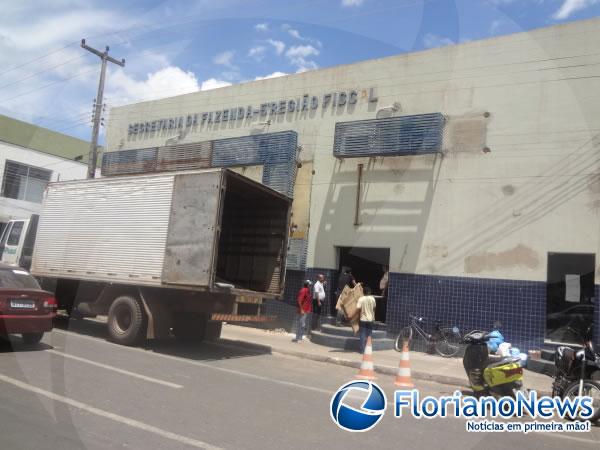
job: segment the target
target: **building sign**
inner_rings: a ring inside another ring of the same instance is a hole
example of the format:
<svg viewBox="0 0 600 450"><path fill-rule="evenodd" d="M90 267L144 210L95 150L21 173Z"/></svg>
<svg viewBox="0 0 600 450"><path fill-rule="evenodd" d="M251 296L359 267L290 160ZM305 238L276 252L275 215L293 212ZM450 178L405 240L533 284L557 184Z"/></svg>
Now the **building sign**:
<svg viewBox="0 0 600 450"><path fill-rule="evenodd" d="M256 117L263 117L289 113L314 111L320 108L324 110L328 108L340 108L357 104L359 94L357 90L330 92L319 96L306 94L299 98L266 102L258 105L239 106L227 109L192 114L149 121L132 123L128 127L128 134L133 135L166 130L187 128L218 123L235 121L245 119L251 120ZM372 103L378 100L373 88L369 88L368 93L368 102ZM367 91L364 91L366 97Z"/></svg>

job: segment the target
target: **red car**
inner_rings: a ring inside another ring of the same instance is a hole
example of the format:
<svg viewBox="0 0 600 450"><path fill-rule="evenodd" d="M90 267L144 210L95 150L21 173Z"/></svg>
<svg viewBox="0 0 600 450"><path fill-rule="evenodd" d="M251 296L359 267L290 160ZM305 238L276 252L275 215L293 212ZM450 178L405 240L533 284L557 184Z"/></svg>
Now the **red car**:
<svg viewBox="0 0 600 450"><path fill-rule="evenodd" d="M21 268L0 263L0 336L6 337L10 334L21 334L24 342L28 344L36 344L42 339L44 332L51 331L53 327L53 320L56 316L57 304L56 300L52 294L43 290L33 276L27 271Z"/></svg>

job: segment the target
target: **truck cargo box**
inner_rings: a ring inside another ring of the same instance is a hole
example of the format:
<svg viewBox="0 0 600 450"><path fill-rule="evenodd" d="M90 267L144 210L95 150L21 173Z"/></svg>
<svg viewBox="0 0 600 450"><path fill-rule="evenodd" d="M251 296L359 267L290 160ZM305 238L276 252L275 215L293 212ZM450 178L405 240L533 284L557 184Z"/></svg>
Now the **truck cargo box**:
<svg viewBox="0 0 600 450"><path fill-rule="evenodd" d="M37 276L141 285L199 289L213 291L229 289L237 293L259 293L265 297L279 296L283 289L291 199L263 185L226 169L210 169L198 171L104 178L50 184L45 195L34 251L31 272Z"/></svg>

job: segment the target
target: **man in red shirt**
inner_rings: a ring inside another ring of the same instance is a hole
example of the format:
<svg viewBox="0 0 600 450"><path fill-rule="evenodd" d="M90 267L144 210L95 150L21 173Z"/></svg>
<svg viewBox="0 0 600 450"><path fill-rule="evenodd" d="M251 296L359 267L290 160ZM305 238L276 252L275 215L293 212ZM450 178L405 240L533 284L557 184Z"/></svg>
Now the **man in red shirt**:
<svg viewBox="0 0 600 450"><path fill-rule="evenodd" d="M296 336L293 342L301 342L303 337L307 322L307 318L312 311L312 297L310 288L311 284L310 280L305 280L303 287L299 291L297 296L298 316L296 332Z"/></svg>

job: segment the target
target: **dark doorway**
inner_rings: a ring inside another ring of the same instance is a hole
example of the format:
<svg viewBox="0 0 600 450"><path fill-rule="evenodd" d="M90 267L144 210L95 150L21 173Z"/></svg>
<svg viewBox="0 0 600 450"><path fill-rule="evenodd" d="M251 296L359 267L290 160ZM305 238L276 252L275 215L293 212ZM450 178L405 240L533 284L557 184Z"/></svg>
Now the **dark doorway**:
<svg viewBox="0 0 600 450"><path fill-rule="evenodd" d="M594 308L594 290L595 254L548 253L547 292L546 338L552 342L581 343L580 339L573 330L582 333L592 324Z"/></svg>
<svg viewBox="0 0 600 450"><path fill-rule="evenodd" d="M382 295L380 288L380 282L384 273L384 268L389 267L390 249L386 248L348 247L338 247L339 254L338 265L338 270L341 271L343 267L351 267L353 275L356 281L370 287L377 300L376 315L376 321L385 322L386 312L386 300ZM333 302L333 307L335 311L335 302ZM333 310L332 314L336 313Z"/></svg>

